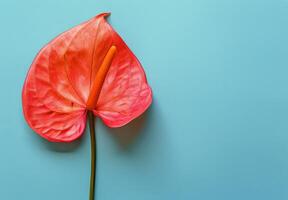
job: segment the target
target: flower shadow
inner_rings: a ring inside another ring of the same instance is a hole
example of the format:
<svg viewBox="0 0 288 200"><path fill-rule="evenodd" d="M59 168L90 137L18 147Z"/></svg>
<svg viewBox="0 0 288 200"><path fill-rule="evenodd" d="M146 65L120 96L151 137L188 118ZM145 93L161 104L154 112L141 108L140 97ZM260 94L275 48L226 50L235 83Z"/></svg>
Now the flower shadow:
<svg viewBox="0 0 288 200"><path fill-rule="evenodd" d="M83 142L82 143L83 138L81 136L80 138L72 142L68 143L50 142L46 140L41 138L41 140L43 140L44 145L50 150L56 152L71 152L75 151L80 147Z"/></svg>
<svg viewBox="0 0 288 200"><path fill-rule="evenodd" d="M128 149L135 143L137 139L146 128L146 124L148 123L148 119L151 114L152 114L153 110L153 104L152 104L149 109L140 116L132 121L126 125L122 127L112 129L107 127L107 129L110 129L106 132L109 132L119 145L121 149Z"/></svg>

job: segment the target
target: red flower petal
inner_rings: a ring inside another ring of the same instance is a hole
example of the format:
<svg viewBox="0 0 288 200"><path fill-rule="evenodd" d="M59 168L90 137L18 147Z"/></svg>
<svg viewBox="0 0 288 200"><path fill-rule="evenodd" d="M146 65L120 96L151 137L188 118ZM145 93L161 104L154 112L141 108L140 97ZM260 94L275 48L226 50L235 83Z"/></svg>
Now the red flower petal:
<svg viewBox="0 0 288 200"><path fill-rule="evenodd" d="M118 127L126 124L130 121L137 117L147 109L151 103L152 99L152 92L146 80L145 74L139 62L120 37L105 20L107 13L103 13L82 24L79 25L65 32L57 37L45 46L39 53L32 64L23 88L23 109L25 117L31 127L42 136L51 141L60 141L64 142L71 141L79 137L82 133L85 127L86 115L86 104L98 70L111 46L115 46L117 50L105 80L95 109L93 110L94 114L102 118L105 124L111 127Z"/></svg>

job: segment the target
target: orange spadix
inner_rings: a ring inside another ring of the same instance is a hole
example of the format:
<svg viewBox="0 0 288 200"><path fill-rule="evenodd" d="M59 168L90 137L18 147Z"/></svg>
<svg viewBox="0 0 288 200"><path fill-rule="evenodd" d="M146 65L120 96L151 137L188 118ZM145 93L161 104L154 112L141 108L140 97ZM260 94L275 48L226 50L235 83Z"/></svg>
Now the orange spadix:
<svg viewBox="0 0 288 200"><path fill-rule="evenodd" d="M111 46L106 55L95 77L95 79L92 85L89 96L87 101L86 106L88 110L92 110L95 109L100 93L106 76L108 72L117 49L115 45Z"/></svg>

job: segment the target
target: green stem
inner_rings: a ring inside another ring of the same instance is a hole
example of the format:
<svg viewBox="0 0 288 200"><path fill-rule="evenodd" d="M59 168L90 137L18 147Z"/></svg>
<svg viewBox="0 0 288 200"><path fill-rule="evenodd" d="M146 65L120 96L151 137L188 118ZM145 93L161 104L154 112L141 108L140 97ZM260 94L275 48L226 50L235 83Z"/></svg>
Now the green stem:
<svg viewBox="0 0 288 200"><path fill-rule="evenodd" d="M91 168L90 183L90 187L89 200L94 200L95 192L95 183L96 167L97 149L96 145L95 128L95 119L94 115L92 111L88 111L88 116L90 132L91 148Z"/></svg>

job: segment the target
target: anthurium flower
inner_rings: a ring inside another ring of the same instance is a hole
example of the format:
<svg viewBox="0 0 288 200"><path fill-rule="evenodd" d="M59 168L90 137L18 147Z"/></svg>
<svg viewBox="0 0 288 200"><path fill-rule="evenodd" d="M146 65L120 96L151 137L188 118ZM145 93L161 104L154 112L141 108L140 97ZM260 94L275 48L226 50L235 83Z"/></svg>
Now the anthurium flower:
<svg viewBox="0 0 288 200"><path fill-rule="evenodd" d="M34 60L27 75L23 89L22 96L23 110L26 121L33 130L41 136L52 142L70 142L75 140L82 135L86 125L87 112L93 123L94 116L101 118L104 123L110 127L120 127L128 123L140 115L148 108L152 101L152 93L146 79L145 73L140 63L132 52L121 38L107 22L106 17L110 14L103 13L61 34L54 39L42 48ZM90 123L92 131L94 135L94 124Z"/></svg>

